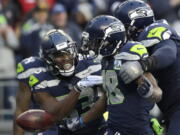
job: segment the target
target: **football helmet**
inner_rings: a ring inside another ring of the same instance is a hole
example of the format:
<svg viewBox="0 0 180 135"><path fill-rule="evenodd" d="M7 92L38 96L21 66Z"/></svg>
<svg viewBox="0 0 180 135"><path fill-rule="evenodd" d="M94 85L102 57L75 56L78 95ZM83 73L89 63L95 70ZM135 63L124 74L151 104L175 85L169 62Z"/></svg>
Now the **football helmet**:
<svg viewBox="0 0 180 135"><path fill-rule="evenodd" d="M84 32L82 34L82 50L90 50L94 51L95 55L101 55L104 57L112 55L117 52L120 48L126 41L125 27L124 26L118 19L112 16L104 15L100 16L98 16L91 20L87 25Z"/></svg>
<svg viewBox="0 0 180 135"><path fill-rule="evenodd" d="M113 14L114 14L114 16L118 18L118 19L122 21L122 22L125 26L127 31L128 38L135 40L136 40L139 35L141 29L143 29L147 26L154 22L154 15L153 11L148 4L140 0L127 0L119 5L115 10Z"/></svg>
<svg viewBox="0 0 180 135"><path fill-rule="evenodd" d="M46 63L47 63L50 70L52 71L53 75L55 75L59 76L59 75L67 77L67 76L71 76L74 72L75 68L75 64L77 56L77 48L76 43L72 40L70 36L69 36L63 31L58 29L54 29L49 31L45 34L45 35L42 40L40 51L40 56L45 59Z"/></svg>

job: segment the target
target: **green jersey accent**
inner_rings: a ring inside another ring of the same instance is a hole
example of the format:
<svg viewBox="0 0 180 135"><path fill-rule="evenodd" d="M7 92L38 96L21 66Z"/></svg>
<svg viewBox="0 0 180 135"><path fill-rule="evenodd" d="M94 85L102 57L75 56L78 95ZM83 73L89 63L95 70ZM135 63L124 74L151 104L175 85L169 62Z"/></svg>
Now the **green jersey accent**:
<svg viewBox="0 0 180 135"><path fill-rule="evenodd" d="M31 87L38 83L39 81L34 75L30 75L29 80L29 84Z"/></svg>
<svg viewBox="0 0 180 135"><path fill-rule="evenodd" d="M131 52L135 52L136 53L142 57L143 55L147 55L148 54L147 49L143 46L145 45L138 44L133 46L132 46L130 50Z"/></svg>
<svg viewBox="0 0 180 135"><path fill-rule="evenodd" d="M154 29L150 30L147 36L149 38L159 38L157 39L162 40L162 36L163 34L167 29L164 27L155 27L157 28L152 28Z"/></svg>
<svg viewBox="0 0 180 135"><path fill-rule="evenodd" d="M160 124L156 118L152 118L151 120L153 131L154 131L156 135L162 135L164 130L164 129Z"/></svg>
<svg viewBox="0 0 180 135"><path fill-rule="evenodd" d="M16 72L19 73L23 72L24 70L24 68L22 64L20 62L17 66Z"/></svg>

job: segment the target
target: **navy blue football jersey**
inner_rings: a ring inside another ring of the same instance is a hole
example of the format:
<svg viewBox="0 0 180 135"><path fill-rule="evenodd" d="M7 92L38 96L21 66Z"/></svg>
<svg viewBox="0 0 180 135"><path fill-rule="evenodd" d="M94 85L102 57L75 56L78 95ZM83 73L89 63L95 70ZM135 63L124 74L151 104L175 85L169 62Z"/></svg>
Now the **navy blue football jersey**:
<svg viewBox="0 0 180 135"><path fill-rule="evenodd" d="M35 73L29 77L29 85L31 86L32 90L33 93L40 92L47 92L58 100L62 100L63 99L67 96L70 91L69 89L69 85L74 85L79 81L84 78L90 75L101 75L101 64L95 63L91 60L90 59L88 60L80 60L76 66L74 75L70 77L64 78L61 79L57 77L52 75L50 71L44 72ZM95 93L93 89L91 88L89 88L89 90L81 92L79 99L75 107L70 114L70 115L65 118L64 119L64 120L71 119L77 117L83 116L91 107L95 101L94 100Z"/></svg>
<svg viewBox="0 0 180 135"><path fill-rule="evenodd" d="M41 72L39 71L46 72L46 68L45 61L44 62L41 58L37 57L30 57L28 58L27 58L23 60L19 63L18 62L17 69L17 80L23 82L28 85L28 80L29 76L35 72Z"/></svg>
<svg viewBox="0 0 180 135"><path fill-rule="evenodd" d="M159 20L149 26L140 34L139 39L147 48L149 53L156 58L157 62L156 63L156 69L153 73L153 74L156 78L158 80L158 84L163 91L163 98L158 104L162 112L167 114L171 114L171 112L173 112L176 107L180 105L180 38L177 34L175 30L169 26L165 20Z"/></svg>
<svg viewBox="0 0 180 135"><path fill-rule="evenodd" d="M149 47L154 46L161 42L161 41L171 39L178 42L177 43L178 47L179 45L179 43L178 43L180 39L179 38L178 34L177 33L173 28L169 26L168 22L165 20L160 20L158 21L157 21L153 23L144 29L140 34L138 38L138 42L139 41L144 44L145 47Z"/></svg>
<svg viewBox="0 0 180 135"><path fill-rule="evenodd" d="M147 50L146 49L141 43L135 42L128 42L127 44L123 46L120 53L114 56L108 57L103 58L102 62L103 84L104 89L107 91L107 99L108 97L107 104L107 109L109 113L108 122L109 127L110 127L123 134L124 132L130 133L139 134L139 132L143 132L144 133L148 132L152 133L149 122L149 110L152 109L152 108L154 104L146 99L139 96L136 90L137 90L137 84L134 82L131 83L127 85L126 86L118 74L122 64L123 63L127 61L139 60L148 56Z"/></svg>
<svg viewBox="0 0 180 135"><path fill-rule="evenodd" d="M18 62L17 69L17 77L16 77L19 82L23 82L24 83L28 86L29 86L29 79L30 75L34 74L36 72L45 72L47 71L45 61L44 62L41 58L37 57L30 57L28 58L27 58L23 60L19 63ZM35 102L32 96L31 98L31 102L29 108L39 108L39 107Z"/></svg>

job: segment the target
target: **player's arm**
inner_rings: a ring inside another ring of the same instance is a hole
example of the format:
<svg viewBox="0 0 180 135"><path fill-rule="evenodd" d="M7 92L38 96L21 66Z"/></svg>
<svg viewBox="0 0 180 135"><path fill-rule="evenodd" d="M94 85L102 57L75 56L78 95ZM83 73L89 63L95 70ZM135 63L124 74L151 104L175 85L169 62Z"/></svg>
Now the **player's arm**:
<svg viewBox="0 0 180 135"><path fill-rule="evenodd" d="M31 91L28 86L24 83L23 82L19 82L19 86L20 88L16 95L16 106L15 115L13 127L13 131L14 135L24 135L24 130L19 127L16 123L15 121L18 115L22 113L27 110L28 110L31 98Z"/></svg>
<svg viewBox="0 0 180 135"><path fill-rule="evenodd" d="M177 54L177 48L175 42L173 40L167 39L169 40L164 40L155 45L154 46L152 49L152 55L146 59L145 59L140 62L142 67L144 71L151 71L160 69L165 68L169 66L176 60Z"/></svg>
<svg viewBox="0 0 180 135"><path fill-rule="evenodd" d="M70 113L70 112L74 107L76 103L78 100L78 98L80 94L81 93L74 90L71 90L70 92L63 100L59 101L54 97L49 94L50 93L44 92L39 92L33 93L33 95L35 99L40 105L43 109L54 116L55 120L61 121L59 120L61 120Z"/></svg>
<svg viewBox="0 0 180 135"><path fill-rule="evenodd" d="M103 115L103 114L106 110L106 104L107 106L106 101L107 99L105 93L102 93L102 97L101 95L99 98L89 111L84 115L82 119L83 119L83 123L87 124L89 122L96 119L101 116Z"/></svg>
<svg viewBox="0 0 180 135"><path fill-rule="evenodd" d="M56 99L56 98L52 96L47 92L35 92L33 95L36 101L40 104L43 109L52 114L53 114L56 119L60 121L61 120L69 114L76 104L78 100L80 93L80 92L88 90L87 87L90 87L99 84L103 83L102 82L102 77L96 76L89 76L85 79L83 79L77 82L77 84L72 87L70 92L64 99L60 101Z"/></svg>
<svg viewBox="0 0 180 135"><path fill-rule="evenodd" d="M106 101L107 99L105 93L102 93L102 94L99 98L91 108L88 112L86 112L84 116L74 118L66 123L69 130L74 131L75 131L86 126L86 124L87 124L92 121L102 116L103 116L103 114L106 110Z"/></svg>
<svg viewBox="0 0 180 135"><path fill-rule="evenodd" d="M175 42L169 39L165 40L164 40L156 44L152 47L151 47L149 51L150 51L152 55L146 58L142 59L138 61L131 61L124 63L121 67L120 71L120 75L124 82L127 84L131 82L136 79L145 72L149 72L160 69L165 68L171 65L176 60L177 54L177 48Z"/></svg>
<svg viewBox="0 0 180 135"><path fill-rule="evenodd" d="M158 85L156 80L151 73L144 73L142 76L137 79L138 86L137 91L139 94L141 96L150 100L151 101L155 102L159 102L161 100L162 96L162 91L161 89Z"/></svg>

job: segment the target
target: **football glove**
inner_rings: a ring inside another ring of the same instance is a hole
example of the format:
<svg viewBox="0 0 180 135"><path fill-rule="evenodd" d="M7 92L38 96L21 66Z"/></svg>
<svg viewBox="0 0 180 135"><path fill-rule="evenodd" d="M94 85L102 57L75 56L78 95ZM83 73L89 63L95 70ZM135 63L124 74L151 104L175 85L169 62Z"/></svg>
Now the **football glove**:
<svg viewBox="0 0 180 135"><path fill-rule="evenodd" d="M122 65L120 69L119 74L121 78L124 82L126 84L130 83L131 82L143 74L144 72L141 65L139 61L130 61L132 62L127 62Z"/></svg>
<svg viewBox="0 0 180 135"><path fill-rule="evenodd" d="M147 77L143 76L142 81L138 86L137 91L140 96L145 98L149 98L153 93L153 86L151 82L149 81Z"/></svg>
<svg viewBox="0 0 180 135"><path fill-rule="evenodd" d="M163 135L164 128L160 125L159 121L155 118L151 118L151 122L153 130L156 135Z"/></svg>
<svg viewBox="0 0 180 135"><path fill-rule="evenodd" d="M77 117L70 120L67 120L67 121L66 125L69 130L73 132L86 126L85 125L83 122L83 121L82 117Z"/></svg>
<svg viewBox="0 0 180 135"><path fill-rule="evenodd" d="M79 81L74 87L75 90L79 92L81 92L87 90L88 87L92 87L97 85L101 85L103 82L102 76L93 75L89 75L91 76L88 76Z"/></svg>

